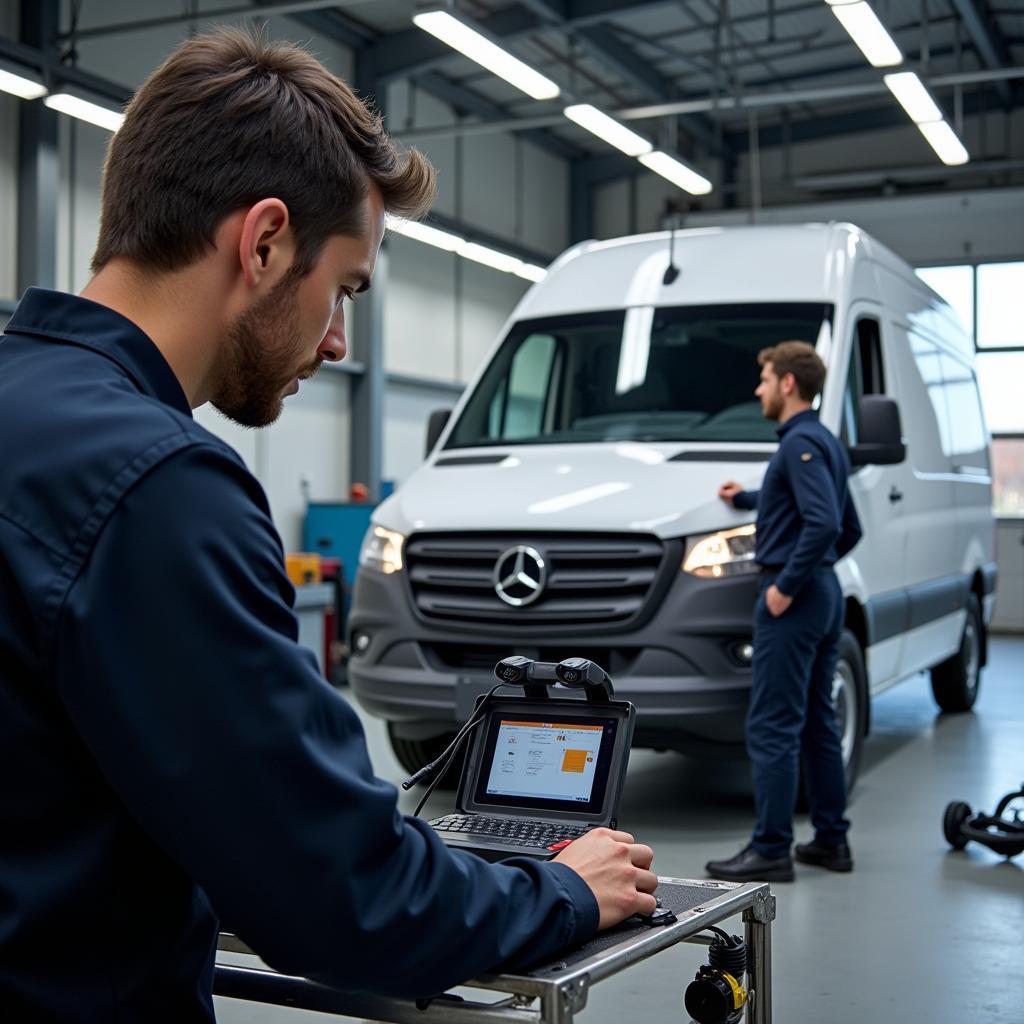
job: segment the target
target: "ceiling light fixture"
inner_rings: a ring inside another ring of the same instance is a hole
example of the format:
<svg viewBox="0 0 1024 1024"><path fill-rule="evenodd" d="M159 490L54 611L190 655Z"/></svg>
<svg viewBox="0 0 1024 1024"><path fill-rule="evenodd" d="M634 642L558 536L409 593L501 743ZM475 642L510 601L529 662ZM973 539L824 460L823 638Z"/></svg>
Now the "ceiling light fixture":
<svg viewBox="0 0 1024 1024"><path fill-rule="evenodd" d="M26 100L36 99L46 94L48 90L41 77L35 71L4 61L0 63L0 91L7 93Z"/></svg>
<svg viewBox="0 0 1024 1024"><path fill-rule="evenodd" d="M656 151L639 157L639 163L693 195L706 195L712 191L712 185L710 181L680 161L661 151Z"/></svg>
<svg viewBox="0 0 1024 1024"><path fill-rule="evenodd" d="M67 115L113 132L117 131L124 119L123 113L98 104L63 88L62 90L49 95L43 100L46 106Z"/></svg>
<svg viewBox="0 0 1024 1024"><path fill-rule="evenodd" d="M545 268L527 262L517 257L468 240L456 234L414 221L408 221L388 214L386 220L386 226L389 231L432 246L500 271L513 274L528 281L535 282L542 280L546 274Z"/></svg>
<svg viewBox="0 0 1024 1024"><path fill-rule="evenodd" d="M412 20L414 24L522 91L535 100L553 99L560 94L559 86L499 46L480 32L446 10L435 10L415 14Z"/></svg>
<svg viewBox="0 0 1024 1024"><path fill-rule="evenodd" d="M943 163L949 166L956 166L966 164L970 158L968 152L949 124L944 119L933 122L918 124L918 128Z"/></svg>
<svg viewBox="0 0 1024 1024"><path fill-rule="evenodd" d="M883 76L886 85L909 116L917 124L939 121L943 118L941 111L916 73L912 72L889 73Z"/></svg>
<svg viewBox="0 0 1024 1024"><path fill-rule="evenodd" d="M869 4L860 0L826 0L836 17L869 62L876 67L886 67L900 65L903 60L902 53Z"/></svg>
<svg viewBox="0 0 1024 1024"><path fill-rule="evenodd" d="M638 157L654 150L651 142L626 127L590 104L578 104L565 107L564 114L567 118L627 155L633 157Z"/></svg>

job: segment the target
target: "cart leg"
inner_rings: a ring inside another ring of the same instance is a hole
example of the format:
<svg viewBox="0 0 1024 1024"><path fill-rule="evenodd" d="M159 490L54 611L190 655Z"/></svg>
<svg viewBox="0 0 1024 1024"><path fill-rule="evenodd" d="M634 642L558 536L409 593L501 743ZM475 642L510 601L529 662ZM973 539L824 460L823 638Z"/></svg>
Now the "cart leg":
<svg viewBox="0 0 1024 1024"><path fill-rule="evenodd" d="M766 892L758 894L754 906L744 911L743 915L748 962L748 986L751 995L747 1005L747 1024L772 1024L772 974L771 951L771 924L775 916L775 897Z"/></svg>

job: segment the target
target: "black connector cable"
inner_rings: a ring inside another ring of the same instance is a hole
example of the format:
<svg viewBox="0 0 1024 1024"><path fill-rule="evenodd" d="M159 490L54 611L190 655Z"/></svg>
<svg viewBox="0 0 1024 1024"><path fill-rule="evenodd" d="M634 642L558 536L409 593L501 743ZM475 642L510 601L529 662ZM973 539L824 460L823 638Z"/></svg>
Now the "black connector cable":
<svg viewBox="0 0 1024 1024"><path fill-rule="evenodd" d="M449 745L440 755L401 784L403 789L407 791L428 777L433 776L422 797L413 812L413 816L418 816L429 797L457 755L463 743L473 730L484 719L489 701L500 688L510 684L498 682L487 694Z"/></svg>

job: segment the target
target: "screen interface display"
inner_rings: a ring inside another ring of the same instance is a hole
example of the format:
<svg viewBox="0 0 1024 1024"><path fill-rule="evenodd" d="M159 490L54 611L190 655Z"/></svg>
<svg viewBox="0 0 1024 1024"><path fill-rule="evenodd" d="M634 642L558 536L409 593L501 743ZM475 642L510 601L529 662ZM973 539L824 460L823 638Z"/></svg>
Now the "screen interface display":
<svg viewBox="0 0 1024 1024"><path fill-rule="evenodd" d="M564 801L585 804L590 802L605 728L599 724L501 719L486 789L487 796L514 797Z"/></svg>
<svg viewBox="0 0 1024 1024"><path fill-rule="evenodd" d="M572 714L556 711L549 714L533 708L495 710L489 717L483 752L473 784L472 799L479 805L543 810L583 817L604 814L610 772L615 757L618 717Z"/></svg>

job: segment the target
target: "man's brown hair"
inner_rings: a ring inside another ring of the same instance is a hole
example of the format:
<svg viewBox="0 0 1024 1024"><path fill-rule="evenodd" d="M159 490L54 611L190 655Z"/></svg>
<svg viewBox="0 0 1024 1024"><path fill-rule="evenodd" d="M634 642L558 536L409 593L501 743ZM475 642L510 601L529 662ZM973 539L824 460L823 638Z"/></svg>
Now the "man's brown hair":
<svg viewBox="0 0 1024 1024"><path fill-rule="evenodd" d="M361 220L362 205L371 182L379 188L387 211L411 218L424 214L435 196L435 171L416 150L400 155L383 129L381 118L342 81L306 51L286 42L267 43L261 36L238 29L224 28L183 42L143 84L127 107L124 122L110 143L104 171L100 233L92 264L94 273L115 257L125 258L147 270L169 272L196 262L211 247L216 229L225 217L264 198L279 198L287 205L296 242L295 272L303 274L312 269L326 240L334 234L361 235L368 228Z"/></svg>
<svg viewBox="0 0 1024 1024"><path fill-rule="evenodd" d="M758 355L758 362L762 367L771 362L775 374L780 379L789 373L793 374L798 392L802 400L810 402L822 391L826 374L825 365L812 346L808 342L794 340L780 343L772 347L761 350Z"/></svg>

